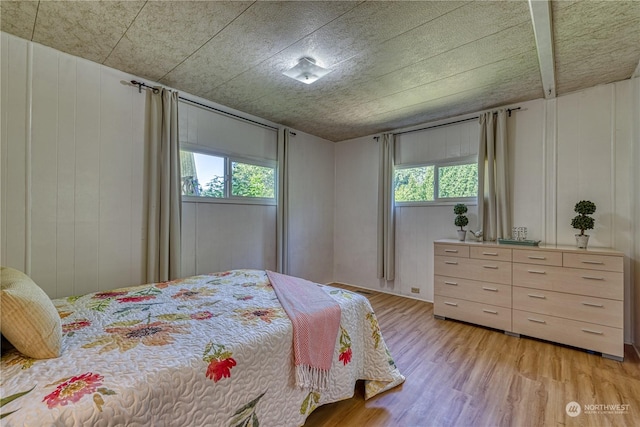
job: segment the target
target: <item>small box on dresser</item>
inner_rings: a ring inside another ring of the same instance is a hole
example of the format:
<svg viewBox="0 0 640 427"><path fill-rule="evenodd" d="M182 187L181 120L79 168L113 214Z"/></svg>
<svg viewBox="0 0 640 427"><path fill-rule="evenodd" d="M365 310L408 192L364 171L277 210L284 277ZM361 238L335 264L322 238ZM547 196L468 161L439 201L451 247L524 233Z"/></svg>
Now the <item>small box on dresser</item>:
<svg viewBox="0 0 640 427"><path fill-rule="evenodd" d="M623 253L606 248L578 249L567 246L550 246L526 248L487 242L464 242L446 239L434 242L434 315L441 319L451 318L503 330L514 336L524 335L599 352L606 357L622 360L624 353L623 321L624 293Z"/></svg>

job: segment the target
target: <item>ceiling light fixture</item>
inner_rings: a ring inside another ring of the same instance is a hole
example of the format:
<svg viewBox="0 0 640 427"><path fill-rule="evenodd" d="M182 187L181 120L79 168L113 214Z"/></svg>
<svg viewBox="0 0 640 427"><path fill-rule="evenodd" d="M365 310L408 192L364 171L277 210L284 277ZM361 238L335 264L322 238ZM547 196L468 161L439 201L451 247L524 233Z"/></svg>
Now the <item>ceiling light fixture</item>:
<svg viewBox="0 0 640 427"><path fill-rule="evenodd" d="M294 67L284 72L283 74L289 77L304 83L307 84L311 84L332 71L317 65L315 59L308 57L302 57Z"/></svg>

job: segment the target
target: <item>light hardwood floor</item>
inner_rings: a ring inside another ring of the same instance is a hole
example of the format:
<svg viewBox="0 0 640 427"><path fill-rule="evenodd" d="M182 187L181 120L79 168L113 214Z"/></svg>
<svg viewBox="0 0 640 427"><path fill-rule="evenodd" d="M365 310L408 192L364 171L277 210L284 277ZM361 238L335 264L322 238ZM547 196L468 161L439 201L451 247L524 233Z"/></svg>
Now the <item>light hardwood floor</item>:
<svg viewBox="0 0 640 427"><path fill-rule="evenodd" d="M631 346L625 346L625 361L621 363L576 349L527 338L516 338L497 331L454 321L434 319L431 303L365 290L377 315L384 338L399 369L407 378L405 384L364 402L362 384L358 384L353 398L317 408L308 418L305 427L330 426L400 426L640 426L640 359ZM582 413L575 417L568 416L565 409L571 401L581 404ZM605 407L588 405L623 405L621 413L605 413ZM363 290L335 284L357 292Z"/></svg>

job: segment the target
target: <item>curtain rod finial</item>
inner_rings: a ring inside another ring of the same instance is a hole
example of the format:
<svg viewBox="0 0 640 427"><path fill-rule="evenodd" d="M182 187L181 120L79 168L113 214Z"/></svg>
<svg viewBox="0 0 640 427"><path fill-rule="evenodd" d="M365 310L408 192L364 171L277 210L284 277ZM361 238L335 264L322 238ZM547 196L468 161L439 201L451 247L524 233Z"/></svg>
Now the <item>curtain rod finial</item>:
<svg viewBox="0 0 640 427"><path fill-rule="evenodd" d="M141 89L144 83L136 81L137 80L131 80L131 84L135 86L138 86L139 93L141 93Z"/></svg>

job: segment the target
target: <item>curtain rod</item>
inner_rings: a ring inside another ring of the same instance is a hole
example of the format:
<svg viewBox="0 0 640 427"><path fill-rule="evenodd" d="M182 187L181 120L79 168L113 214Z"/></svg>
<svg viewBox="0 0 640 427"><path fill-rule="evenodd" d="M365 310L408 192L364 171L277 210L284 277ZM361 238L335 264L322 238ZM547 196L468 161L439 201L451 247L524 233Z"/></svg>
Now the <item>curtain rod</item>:
<svg viewBox="0 0 640 427"><path fill-rule="evenodd" d="M478 119L481 116L474 116L469 118L468 118L450 122L440 124L407 131L402 132L394 133L394 135L399 135L404 134L421 131L431 129L465 122ZM517 107L513 108L506 109L507 113L508 111L508 116L511 117L511 112L514 111L521 110L521 107ZM375 140L378 137L374 137Z"/></svg>
<svg viewBox="0 0 640 427"><path fill-rule="evenodd" d="M230 117L255 124L263 127L277 131L279 129L273 126L262 123L248 118L225 111L190 99L179 96L180 100L205 108ZM159 92L158 88L145 84L147 83L136 81L137 80L132 80L129 82L133 85L138 87L140 94L143 87L150 89L155 93Z"/></svg>

